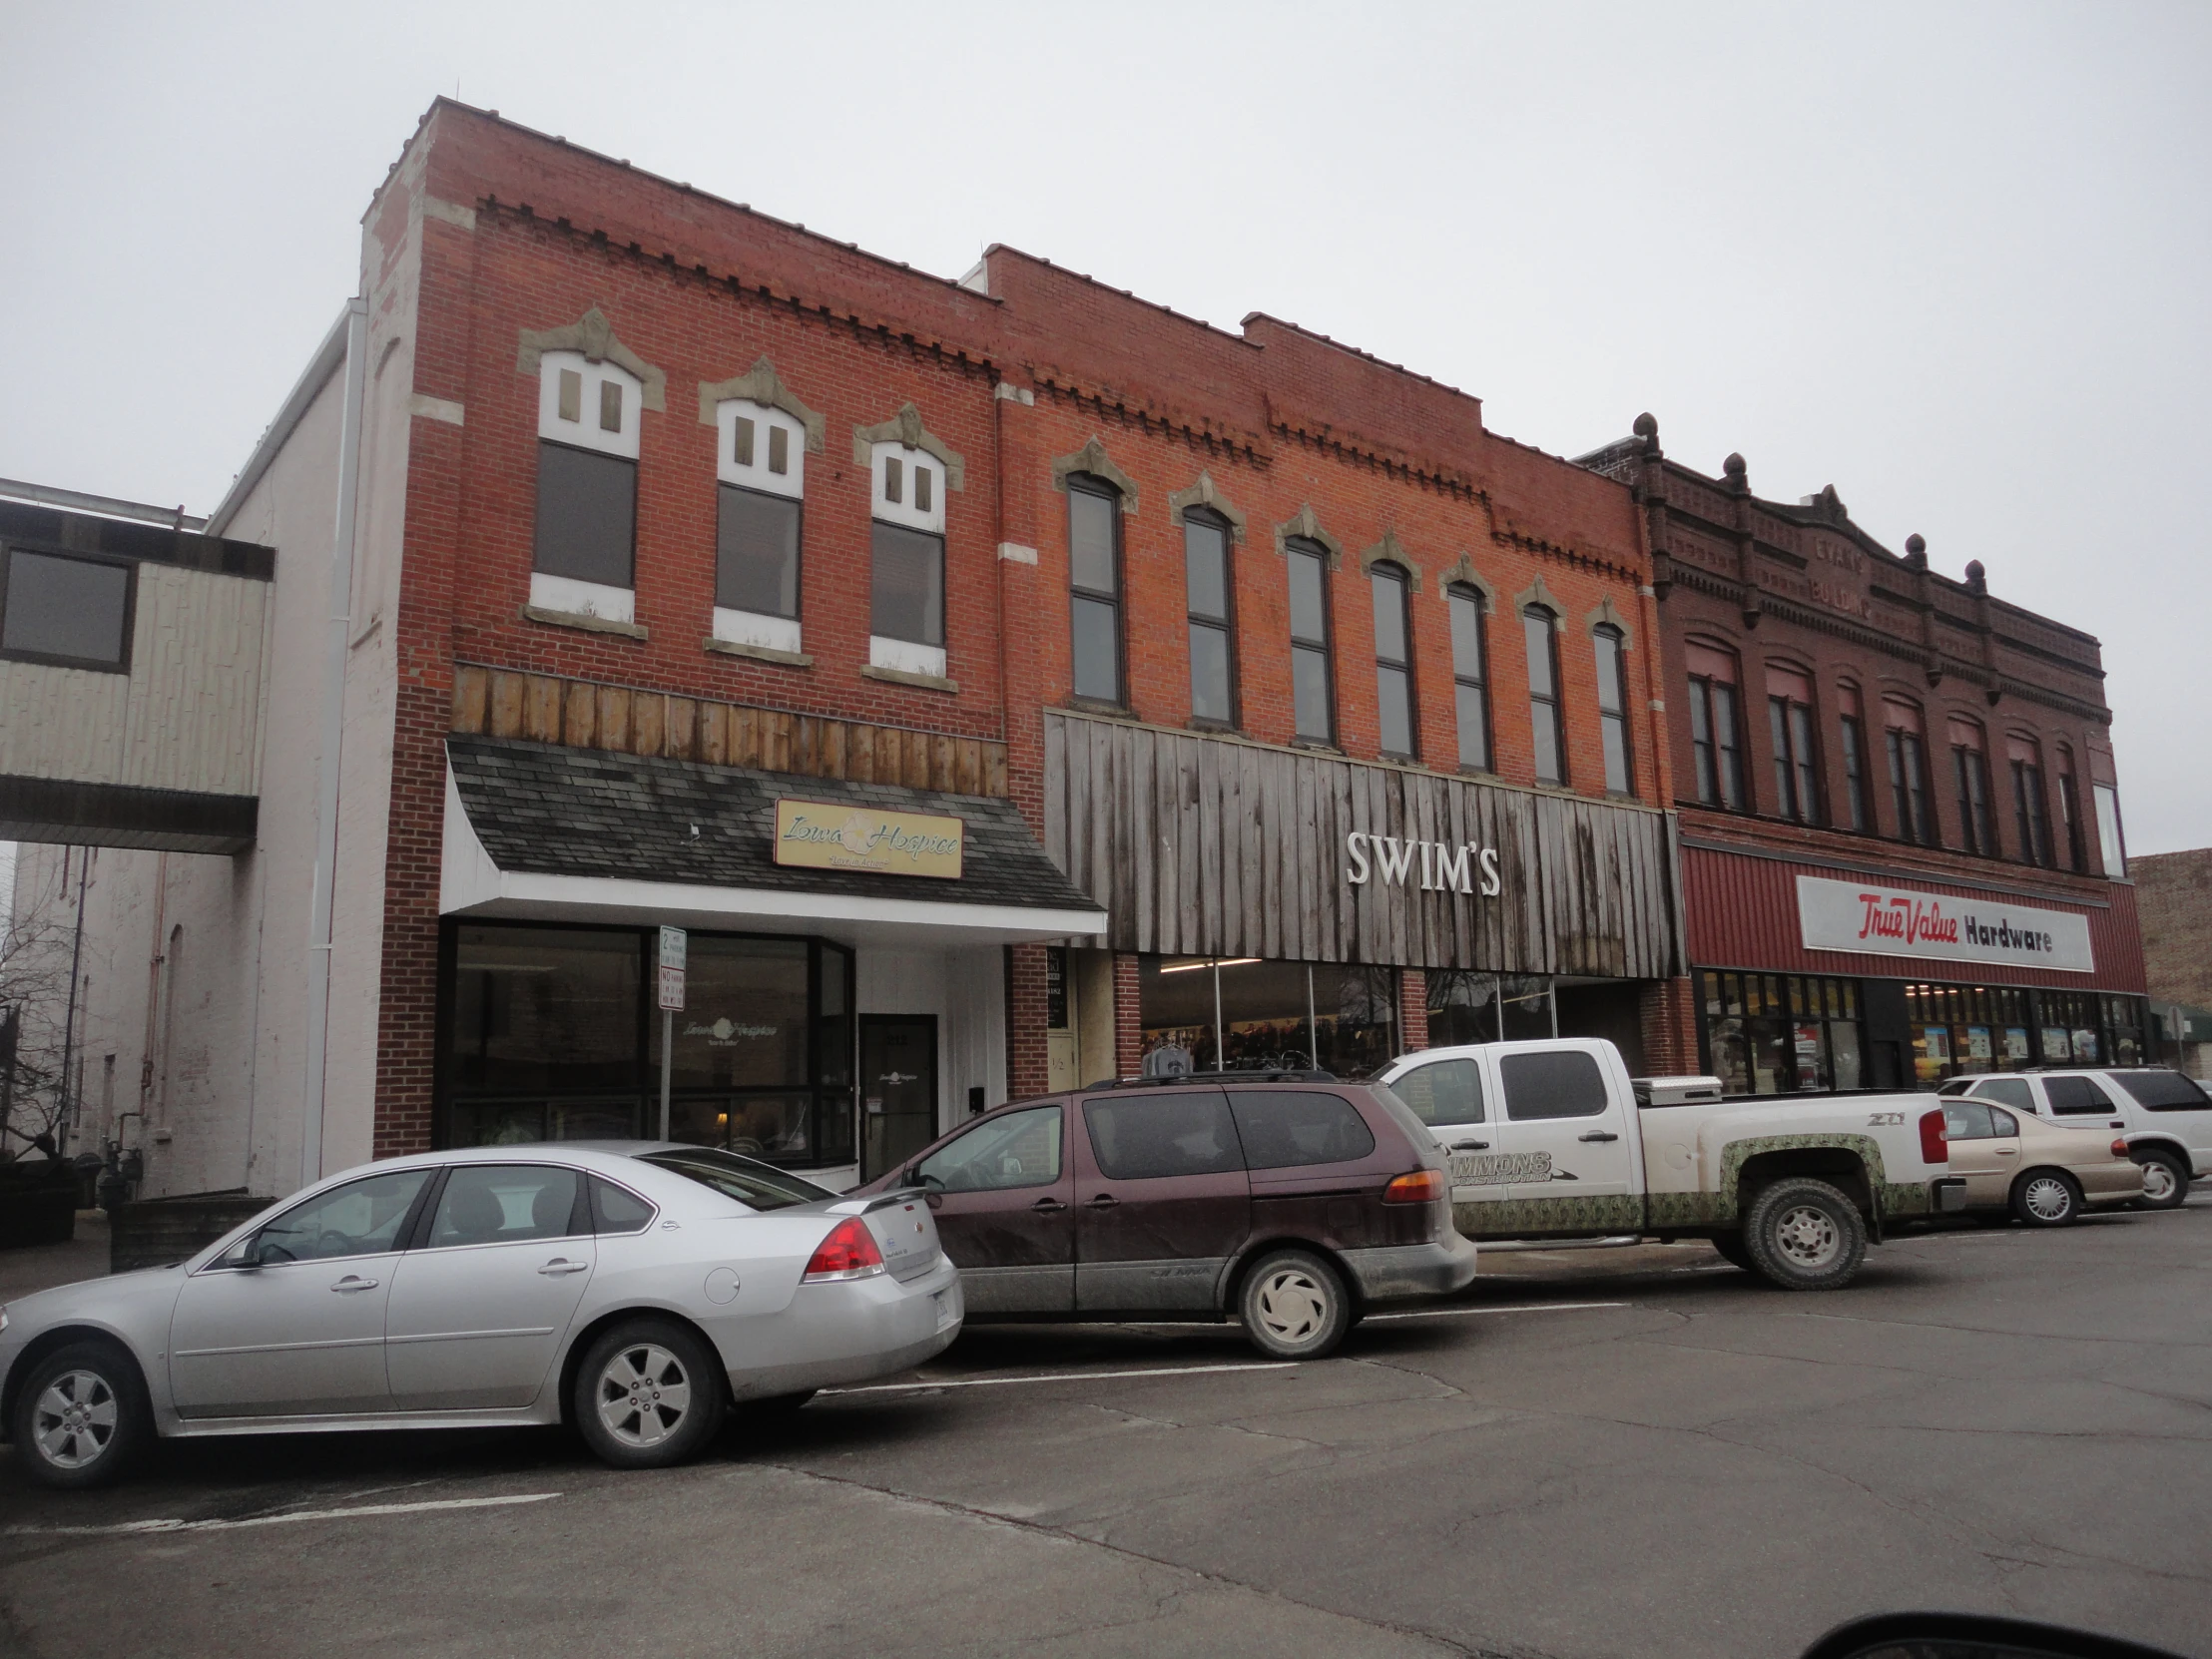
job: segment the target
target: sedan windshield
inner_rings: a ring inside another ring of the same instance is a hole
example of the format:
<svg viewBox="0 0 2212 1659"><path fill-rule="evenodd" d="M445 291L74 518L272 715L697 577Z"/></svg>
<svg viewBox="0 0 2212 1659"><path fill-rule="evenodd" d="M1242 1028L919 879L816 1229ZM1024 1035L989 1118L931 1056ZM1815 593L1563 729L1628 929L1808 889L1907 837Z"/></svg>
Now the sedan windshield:
<svg viewBox="0 0 2212 1659"><path fill-rule="evenodd" d="M642 1161L668 1169L759 1211L772 1211L838 1196L834 1193L768 1164L712 1148L662 1150L640 1155Z"/></svg>

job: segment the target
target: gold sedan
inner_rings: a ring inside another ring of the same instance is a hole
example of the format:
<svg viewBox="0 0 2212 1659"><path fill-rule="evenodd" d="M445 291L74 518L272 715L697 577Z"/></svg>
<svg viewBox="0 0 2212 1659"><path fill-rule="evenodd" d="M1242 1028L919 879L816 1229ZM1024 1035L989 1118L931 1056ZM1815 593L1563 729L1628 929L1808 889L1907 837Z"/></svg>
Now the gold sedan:
<svg viewBox="0 0 2212 1659"><path fill-rule="evenodd" d="M2027 1226L2060 1226L2077 1221L2083 1208L2115 1205L2143 1198L2143 1167L2130 1160L2127 1143L2111 1134L2123 1124L2062 1125L1969 1098L1943 1101L1949 1172L1965 1178L1967 1211L2007 1211Z"/></svg>

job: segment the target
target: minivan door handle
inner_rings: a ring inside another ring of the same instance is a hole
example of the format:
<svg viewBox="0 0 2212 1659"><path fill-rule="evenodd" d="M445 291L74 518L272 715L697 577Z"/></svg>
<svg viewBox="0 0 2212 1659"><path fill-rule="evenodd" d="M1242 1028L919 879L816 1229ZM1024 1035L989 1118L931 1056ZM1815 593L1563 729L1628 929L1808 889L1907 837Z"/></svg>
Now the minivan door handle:
<svg viewBox="0 0 2212 1659"><path fill-rule="evenodd" d="M1483 1140L1463 1140L1452 1142L1447 1150L1458 1151L1487 1150L1490 1144Z"/></svg>
<svg viewBox="0 0 2212 1659"><path fill-rule="evenodd" d="M1615 1133L1601 1130L1586 1132L1579 1136L1578 1141L1586 1143L1600 1143L1617 1141L1620 1137Z"/></svg>
<svg viewBox="0 0 2212 1659"><path fill-rule="evenodd" d="M1095 1210L1102 1210L1118 1206L1118 1200L1110 1194L1102 1193L1095 1196L1088 1201L1086 1207Z"/></svg>
<svg viewBox="0 0 2212 1659"><path fill-rule="evenodd" d="M1051 1214L1061 1212L1069 1206L1057 1199L1048 1196L1039 1199L1030 1207L1032 1211L1041 1214Z"/></svg>

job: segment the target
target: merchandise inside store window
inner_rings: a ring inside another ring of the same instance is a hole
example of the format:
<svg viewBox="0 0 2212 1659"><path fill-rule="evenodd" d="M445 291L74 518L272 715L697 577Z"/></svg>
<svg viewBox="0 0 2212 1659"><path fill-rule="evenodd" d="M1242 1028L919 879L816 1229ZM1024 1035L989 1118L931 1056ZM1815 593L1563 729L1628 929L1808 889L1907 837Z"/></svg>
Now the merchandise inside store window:
<svg viewBox="0 0 2212 1659"><path fill-rule="evenodd" d="M1270 961L1253 958L1146 956L1139 963L1139 1004L1144 1076L1167 1076L1222 1069L1301 1069L1317 1066L1349 1080L1372 1075L1399 1053L1396 970L1355 965Z"/></svg>

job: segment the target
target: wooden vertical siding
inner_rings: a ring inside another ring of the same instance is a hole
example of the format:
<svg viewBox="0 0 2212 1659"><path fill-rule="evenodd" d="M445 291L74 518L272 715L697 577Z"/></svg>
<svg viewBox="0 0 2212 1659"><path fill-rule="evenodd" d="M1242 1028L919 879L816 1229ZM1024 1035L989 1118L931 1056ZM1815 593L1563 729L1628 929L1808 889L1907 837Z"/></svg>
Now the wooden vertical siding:
<svg viewBox="0 0 2212 1659"><path fill-rule="evenodd" d="M603 683L462 664L455 669L449 728L455 733L513 738L799 775L878 783L1003 799L1010 793L1004 743L737 705Z"/></svg>
<svg viewBox="0 0 2212 1659"><path fill-rule="evenodd" d="M1046 716L1046 851L1061 868L1111 913L1108 942L1117 950L1648 978L1681 972L1666 817L1659 813L1050 711ZM1353 832L1496 848L1500 893L1468 895L1419 889L1417 861L1403 885L1349 881L1346 836Z"/></svg>
<svg viewBox="0 0 2212 1659"><path fill-rule="evenodd" d="M129 675L16 661L0 662L0 775L233 796L257 794L265 621L272 588L269 581L147 561L138 563Z"/></svg>

